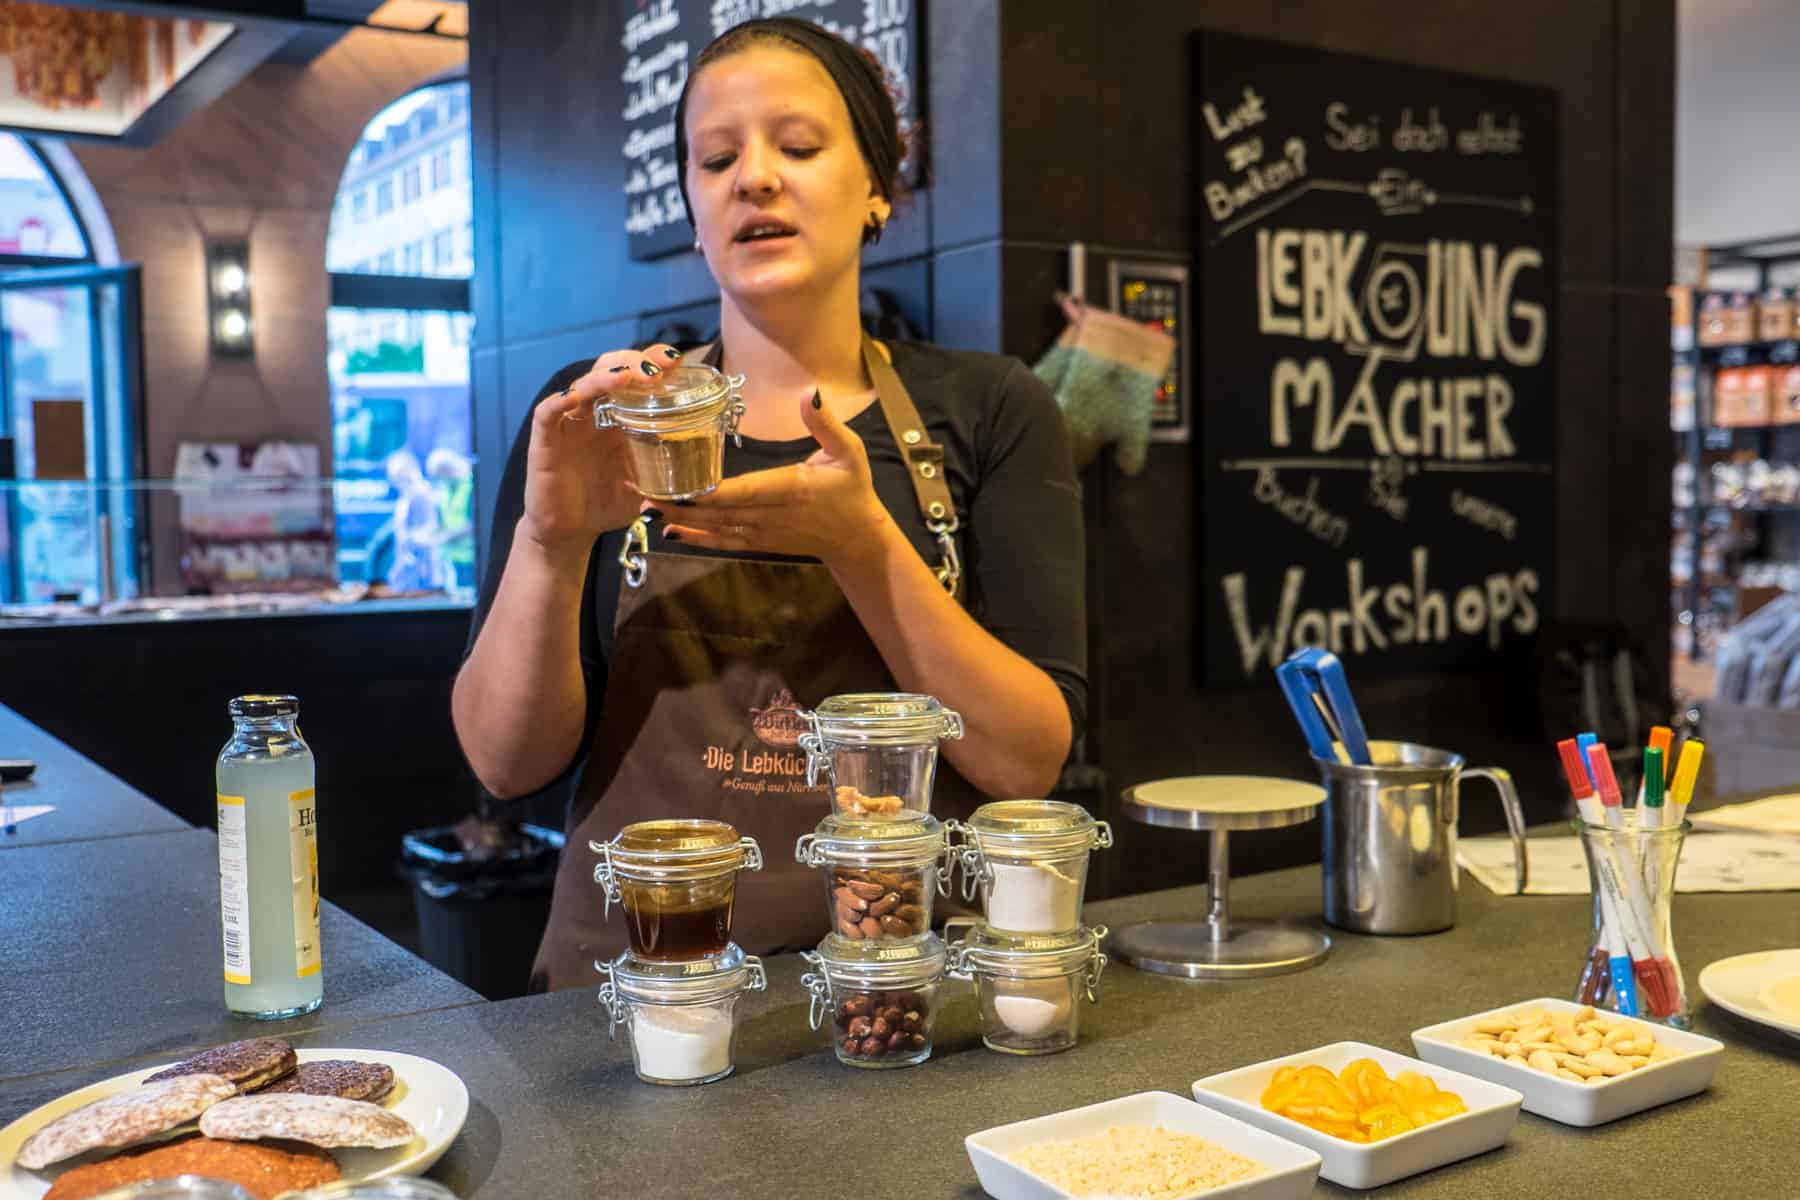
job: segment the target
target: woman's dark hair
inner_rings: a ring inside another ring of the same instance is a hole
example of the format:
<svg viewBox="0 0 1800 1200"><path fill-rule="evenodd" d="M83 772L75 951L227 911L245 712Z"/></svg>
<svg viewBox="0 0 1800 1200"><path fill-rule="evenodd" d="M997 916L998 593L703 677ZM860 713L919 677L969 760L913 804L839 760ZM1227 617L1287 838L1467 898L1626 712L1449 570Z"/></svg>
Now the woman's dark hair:
<svg viewBox="0 0 1800 1200"><path fill-rule="evenodd" d="M754 19L726 31L700 51L676 105L674 120L678 181L690 227L694 224L685 177L689 151L685 126L685 111L692 82L708 64L758 44L777 43L810 55L824 67L845 102L858 146L879 194L892 204L899 189L899 169L906 150L899 131L896 107L881 66L874 56L809 21L790 17ZM864 230L864 243L879 241L882 226L873 223Z"/></svg>

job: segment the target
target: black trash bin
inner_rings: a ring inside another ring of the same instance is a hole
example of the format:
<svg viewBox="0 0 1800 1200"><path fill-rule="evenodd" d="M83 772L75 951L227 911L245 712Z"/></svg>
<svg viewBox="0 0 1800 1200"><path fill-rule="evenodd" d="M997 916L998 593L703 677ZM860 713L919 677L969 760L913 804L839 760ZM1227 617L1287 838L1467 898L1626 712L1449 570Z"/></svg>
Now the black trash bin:
<svg viewBox="0 0 1800 1200"><path fill-rule="evenodd" d="M471 819L459 825L418 829L404 836L401 872L414 882L413 898L420 931L421 951L427 960L491 1000L525 995L535 952L548 919L552 887L565 836L559 831L527 822L497 827Z"/></svg>

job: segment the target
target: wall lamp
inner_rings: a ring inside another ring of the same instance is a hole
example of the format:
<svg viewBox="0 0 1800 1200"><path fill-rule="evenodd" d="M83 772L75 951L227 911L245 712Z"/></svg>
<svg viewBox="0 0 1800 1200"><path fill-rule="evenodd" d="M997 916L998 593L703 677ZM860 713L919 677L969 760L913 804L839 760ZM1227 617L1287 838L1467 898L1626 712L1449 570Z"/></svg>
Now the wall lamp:
<svg viewBox="0 0 1800 1200"><path fill-rule="evenodd" d="M215 356L248 357L254 354L253 327L250 298L249 248L246 240L208 241L206 248L209 324L211 349Z"/></svg>

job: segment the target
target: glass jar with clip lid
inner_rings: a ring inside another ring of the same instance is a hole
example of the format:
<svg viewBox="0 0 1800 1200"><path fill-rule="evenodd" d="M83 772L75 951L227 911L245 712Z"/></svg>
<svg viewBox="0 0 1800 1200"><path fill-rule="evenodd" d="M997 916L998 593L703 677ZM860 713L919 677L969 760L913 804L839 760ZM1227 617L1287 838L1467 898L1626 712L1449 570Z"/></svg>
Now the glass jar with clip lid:
<svg viewBox="0 0 1800 1200"><path fill-rule="evenodd" d="M609 842L589 842L590 849L600 856L593 879L605 889L605 916L615 902L625 909L630 954L648 962L682 962L724 954L730 941L737 872L762 869L761 851L754 839L740 836L732 825L716 820L672 819L641 822L626 826Z"/></svg>
<svg viewBox="0 0 1800 1200"><path fill-rule="evenodd" d="M834 790L834 808L856 815L891 816L905 810L929 813L940 740L963 737L963 718L930 695L903 693L860 693L831 696L814 709L798 714L810 727L798 740L807 757L807 785L817 787L821 779Z"/></svg>
<svg viewBox="0 0 1800 1200"><path fill-rule="evenodd" d="M829 924L835 933L850 941L896 940L918 936L930 929L935 893L948 894L952 857L944 825L926 813L904 810L886 817L834 812L823 818L813 833L798 838L794 857L804 865L823 868Z"/></svg>
<svg viewBox="0 0 1800 1200"><path fill-rule="evenodd" d="M835 1053L842 1064L866 1068L889 1068L915 1065L929 1058L946 956L944 943L931 933L896 941L851 940L829 933L814 951L803 952L802 958L813 967L800 980L811 996L809 1018L812 1029L819 1029L829 1014Z"/></svg>
<svg viewBox="0 0 1800 1200"><path fill-rule="evenodd" d="M640 1079L650 1083L675 1086L703 1084L725 1077L733 1071L737 999L742 992L764 990L767 980L761 960L733 944L717 957L674 963L644 962L625 953L611 962L594 963L604 980L597 997L609 1014L608 1035L615 1038L619 1025L628 1023L635 1071Z"/></svg>
<svg viewBox="0 0 1800 1200"><path fill-rule="evenodd" d="M685 362L669 367L652 379L606 393L593 402L593 419L597 428L620 427L624 432L637 489L648 498L667 500L692 499L712 491L722 481L724 437L729 433L741 443L736 427L746 407L738 393L744 382L743 376L729 376L703 363Z"/></svg>
<svg viewBox="0 0 1800 1200"><path fill-rule="evenodd" d="M954 978L974 980L983 1042L992 1050L1030 1056L1070 1049L1078 1041L1080 1000L1096 1001L1096 984L1108 960L1099 947L1108 932L1104 925L1045 935L1014 935L977 923L949 946L947 973Z"/></svg>
<svg viewBox="0 0 1800 1200"><path fill-rule="evenodd" d="M1073 932L1079 925L1090 852L1112 846L1112 832L1107 822L1097 821L1079 805L1060 801L1025 799L990 802L977 808L967 821L950 823L963 842L960 851L964 899L973 900L979 890L987 923L996 929L1018 934L1053 934Z"/></svg>

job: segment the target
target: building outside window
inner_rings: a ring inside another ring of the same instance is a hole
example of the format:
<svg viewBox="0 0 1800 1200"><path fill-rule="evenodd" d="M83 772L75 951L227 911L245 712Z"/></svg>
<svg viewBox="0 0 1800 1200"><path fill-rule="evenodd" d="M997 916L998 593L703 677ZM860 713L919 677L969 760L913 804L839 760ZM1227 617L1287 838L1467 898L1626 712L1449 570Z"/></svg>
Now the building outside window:
<svg viewBox="0 0 1800 1200"><path fill-rule="evenodd" d="M469 180L467 84L462 81L423 88L396 101L371 121L346 165L339 191L353 194L378 176L376 212L332 221L325 254L333 288L327 328L338 486L336 499L339 572L344 581L385 582L397 588L474 588L475 574L469 362L472 320L467 297L473 245ZM402 206L382 208L378 190L399 178Z"/></svg>
<svg viewBox="0 0 1800 1200"><path fill-rule="evenodd" d="M375 215L380 216L391 212L394 206L393 195L393 185L391 179L384 179L377 182L375 186Z"/></svg>

